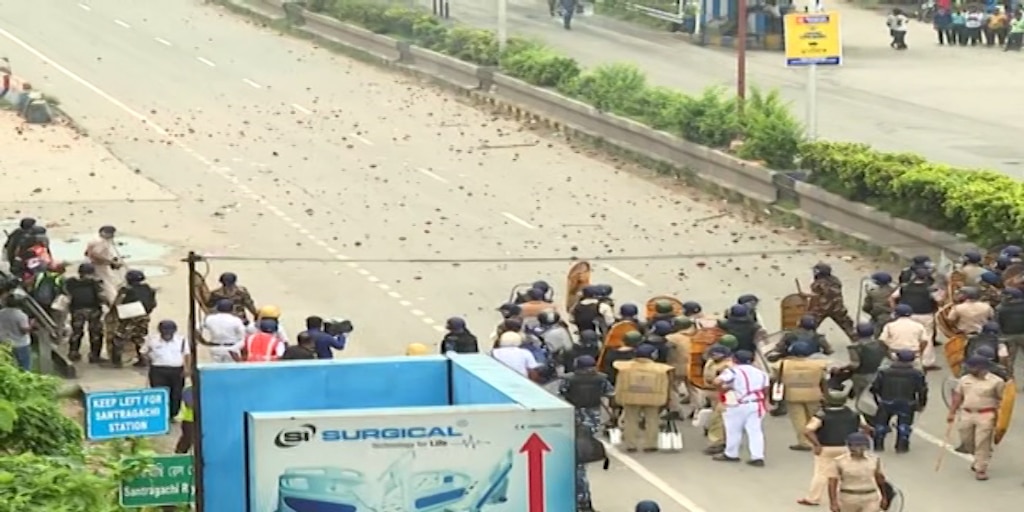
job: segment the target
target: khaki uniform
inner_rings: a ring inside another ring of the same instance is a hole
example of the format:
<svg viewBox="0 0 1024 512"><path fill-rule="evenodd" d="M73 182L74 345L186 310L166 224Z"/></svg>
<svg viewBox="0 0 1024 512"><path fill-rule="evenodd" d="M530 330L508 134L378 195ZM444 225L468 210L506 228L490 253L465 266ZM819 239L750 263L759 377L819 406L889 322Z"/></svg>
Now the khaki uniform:
<svg viewBox="0 0 1024 512"><path fill-rule="evenodd" d="M674 367L676 382L685 380L687 375L690 356L690 337L680 332L676 332L665 336L667 342L671 347L666 363Z"/></svg>
<svg viewBox="0 0 1024 512"><path fill-rule="evenodd" d="M965 264L959 270L965 275L965 286L978 286L981 282L981 275L988 270L979 265Z"/></svg>
<svg viewBox="0 0 1024 512"><path fill-rule="evenodd" d="M915 352L920 359L923 350L931 345L931 337L922 325L911 318L898 318L885 325L879 338L892 353L903 350L909 350Z"/></svg>
<svg viewBox="0 0 1024 512"><path fill-rule="evenodd" d="M661 410L673 401L672 366L641 358L628 361L617 361L613 363L617 372L614 399L623 409L622 420L623 440L626 450L635 450L639 448L646 450L657 450L657 439L659 431Z"/></svg>
<svg viewBox="0 0 1024 512"><path fill-rule="evenodd" d="M838 503L841 512L881 512L881 497L875 477L875 473L881 470L880 459L869 453L864 454L863 458L854 457L849 452L834 459L829 471L829 478L838 479Z"/></svg>
<svg viewBox="0 0 1024 512"><path fill-rule="evenodd" d="M781 381L784 386L784 398L797 440L796 445L811 448L809 443L804 433L808 423L820 409L823 396L823 383L826 377L826 369L830 363L829 359L793 357L788 357L781 362L779 372Z"/></svg>
<svg viewBox="0 0 1024 512"><path fill-rule="evenodd" d="M712 413L707 426L707 437L710 448L724 448L725 444L725 429L723 416L724 410L724 404L722 404L718 393L707 393L709 401L711 405ZM727 368L731 367L733 363L727 358L719 362L712 360L708 361L704 367L704 378L706 382L711 383Z"/></svg>
<svg viewBox="0 0 1024 512"><path fill-rule="evenodd" d="M980 473L986 472L992 457L994 431L997 414L1005 384L1003 380L989 372L980 378L969 374L959 377L956 392L964 397L960 409L959 432L962 443L966 449L974 454L974 470Z"/></svg>
<svg viewBox="0 0 1024 512"><path fill-rule="evenodd" d="M119 289L123 284L124 275L123 268L114 269L109 263L120 257L113 239L100 238L86 245L85 255L96 268L95 278L101 281L103 298L109 305L114 301Z"/></svg>
<svg viewBox="0 0 1024 512"><path fill-rule="evenodd" d="M520 305L521 309L521 316L525 319L536 319L542 312L549 310L556 310L556 306L552 303L541 301L529 301Z"/></svg>
<svg viewBox="0 0 1024 512"><path fill-rule="evenodd" d="M970 300L954 306L950 309L949 319L951 323L959 331L966 334L973 334L981 332L982 326L994 317L994 310L991 305L985 302Z"/></svg>
<svg viewBox="0 0 1024 512"><path fill-rule="evenodd" d="M848 453L846 446L822 446L820 453L814 456L813 474L810 483L806 501L813 503L819 503L826 492L829 477L834 471L835 459ZM823 425L823 421L816 416L811 418L806 427L806 431L818 431ZM868 426L861 415L861 423L862 427Z"/></svg>

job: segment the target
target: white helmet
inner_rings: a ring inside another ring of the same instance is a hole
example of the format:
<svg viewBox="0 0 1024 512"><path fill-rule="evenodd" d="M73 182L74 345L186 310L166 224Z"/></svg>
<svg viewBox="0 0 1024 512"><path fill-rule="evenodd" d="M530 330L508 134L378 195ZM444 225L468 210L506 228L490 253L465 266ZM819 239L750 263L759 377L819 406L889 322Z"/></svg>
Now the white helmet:
<svg viewBox="0 0 1024 512"><path fill-rule="evenodd" d="M523 342L523 336L519 333L510 331L502 334L499 338L498 343L500 347L517 347L521 346Z"/></svg>

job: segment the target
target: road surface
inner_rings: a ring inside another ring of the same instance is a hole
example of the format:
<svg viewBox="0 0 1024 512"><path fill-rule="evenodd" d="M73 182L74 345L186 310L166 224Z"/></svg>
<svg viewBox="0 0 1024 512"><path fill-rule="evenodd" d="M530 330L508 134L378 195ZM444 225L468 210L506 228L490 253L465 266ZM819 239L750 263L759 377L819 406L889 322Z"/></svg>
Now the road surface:
<svg viewBox="0 0 1024 512"><path fill-rule="evenodd" d="M279 301L292 331L306 314L345 315L358 327L349 355L397 354L412 340L437 344L445 317L462 314L483 338L497 321L493 311L514 284L545 277L561 289L567 262L523 262L523 258L626 256L597 271L596 279L612 284L621 302L665 294L700 300L708 310L722 310L744 292L757 292L768 310L793 289L793 278L808 280L812 264L829 260L852 291L871 268L833 248L788 230L750 222L715 200L691 198L506 121L463 105L435 89L263 30L222 11L185 0L168 1L160 7L101 0L82 5L44 1L29 6L9 5L0 13L0 39L18 72L61 99L70 112L115 153L180 200L182 209L165 213L169 230L189 230L177 235L216 255L252 258L259 261L214 261L213 272L236 270L261 302ZM611 472L592 471L597 502L602 510L627 510L639 499L651 497L673 512L784 511L794 509L810 474L810 457L786 450L793 436L787 419L768 419L768 468L713 464L700 454L700 433L686 428L687 449L680 455L617 455ZM1023 463L1006 456L1022 449L1019 430L1002 445L989 482L975 485L963 459L950 453L941 472L932 473L944 424L938 395L921 422L911 455L885 457L891 476L907 493L915 511L982 503L1005 508L1016 503ZM365 262L361 260L444 258L444 263ZM778 322L766 311L766 328L774 331ZM675 253L690 255L671 258L644 257ZM137 210L124 210L125 222Z"/></svg>
<svg viewBox="0 0 1024 512"><path fill-rule="evenodd" d="M883 18L876 12L861 10L841 2L829 6L841 12L844 43L844 65L838 69L819 68L818 103L818 136L828 140L865 142L883 150L920 153L939 163L1004 171L1011 176L1024 177L1021 154L1017 149L1017 135L1024 127L1024 123L1007 108L1006 98L1012 97L1024 76L1020 53L1004 53L998 48L938 47L930 27L912 22L908 36L909 52L890 50ZM613 62L632 63L645 71L653 84L674 87L693 94L713 85L736 90L735 55L727 50L694 46L674 35L597 16L577 19L569 32L547 16L546 4L538 0L509 0L508 35L539 39L590 67ZM786 69L780 52L748 52L747 85L780 89L798 119L806 119L806 70ZM452 2L451 16L478 27L495 28L497 17L495 0Z"/></svg>

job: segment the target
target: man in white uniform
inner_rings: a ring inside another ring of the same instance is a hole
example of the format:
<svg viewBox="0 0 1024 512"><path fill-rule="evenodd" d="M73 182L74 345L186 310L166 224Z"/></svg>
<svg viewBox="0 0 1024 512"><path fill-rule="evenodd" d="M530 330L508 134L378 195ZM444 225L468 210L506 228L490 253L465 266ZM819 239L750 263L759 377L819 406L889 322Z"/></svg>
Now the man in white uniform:
<svg viewBox="0 0 1024 512"><path fill-rule="evenodd" d="M203 328L206 340L213 345L210 350L212 362L221 363L235 362L232 356L232 347L240 345L246 337L246 328L243 322L233 311L234 307L230 300L222 299L216 303L216 312L209 315L204 319Z"/></svg>
<svg viewBox="0 0 1024 512"><path fill-rule="evenodd" d="M757 467L764 467L765 445L762 420L767 410L766 401L766 392L770 383L768 374L753 365L754 354L748 351L740 350L735 353L735 365L724 370L715 380L724 393L723 404L725 408L723 416L726 432L726 446L724 452L713 457L713 460L725 462L739 462L739 452L744 431L747 435L750 458L746 464Z"/></svg>
<svg viewBox="0 0 1024 512"><path fill-rule="evenodd" d="M109 305L116 297L118 289L123 285L123 263L117 250L114 238L116 231L115 227L107 225L99 228L99 238L89 243L85 251L85 257L95 266L95 278L101 280L104 298Z"/></svg>

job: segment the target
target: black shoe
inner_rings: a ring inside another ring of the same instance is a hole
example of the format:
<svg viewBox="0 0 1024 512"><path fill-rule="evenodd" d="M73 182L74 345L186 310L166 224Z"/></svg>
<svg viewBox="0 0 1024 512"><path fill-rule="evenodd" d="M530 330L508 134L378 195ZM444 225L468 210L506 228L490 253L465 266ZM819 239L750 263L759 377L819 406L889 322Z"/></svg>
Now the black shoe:
<svg viewBox="0 0 1024 512"><path fill-rule="evenodd" d="M793 445L789 446L789 449L794 451L798 451L805 452L812 451L812 448L808 446L797 444L799 445Z"/></svg>
<svg viewBox="0 0 1024 512"><path fill-rule="evenodd" d="M90 354L89 357L89 362L93 364L104 364L109 362L108 360L101 357L100 355L96 354Z"/></svg>
<svg viewBox="0 0 1024 512"><path fill-rule="evenodd" d="M722 453L712 457L712 460L716 461L725 462L729 462L736 463L741 461L738 457L730 457Z"/></svg>
<svg viewBox="0 0 1024 512"><path fill-rule="evenodd" d="M762 459L755 459L753 460L749 460L746 464L753 467L764 467L766 462Z"/></svg>
<svg viewBox="0 0 1024 512"><path fill-rule="evenodd" d="M885 451L884 440L878 439L873 441L873 450L877 452L883 452Z"/></svg>
<svg viewBox="0 0 1024 512"><path fill-rule="evenodd" d="M627 448L625 451L628 453L636 453L638 450L635 448Z"/></svg>
<svg viewBox="0 0 1024 512"><path fill-rule="evenodd" d="M710 446L705 448L702 453L706 455L712 456L720 454L724 452L724 446Z"/></svg>
<svg viewBox="0 0 1024 512"><path fill-rule="evenodd" d="M909 440L898 440L895 447L895 452L901 454L909 452Z"/></svg>
<svg viewBox="0 0 1024 512"><path fill-rule="evenodd" d="M73 362L77 362L82 360L82 356L80 352L76 351L69 351L68 355L68 359Z"/></svg>

